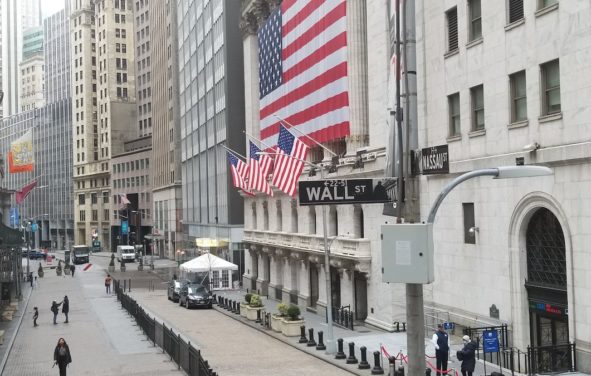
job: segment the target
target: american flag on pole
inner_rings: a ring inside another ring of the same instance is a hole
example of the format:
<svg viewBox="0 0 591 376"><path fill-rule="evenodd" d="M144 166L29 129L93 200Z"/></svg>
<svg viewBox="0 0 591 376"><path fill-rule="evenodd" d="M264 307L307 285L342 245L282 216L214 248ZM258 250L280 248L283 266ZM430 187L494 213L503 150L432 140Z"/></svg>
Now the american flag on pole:
<svg viewBox="0 0 591 376"><path fill-rule="evenodd" d="M230 166L232 177L233 184L236 188L240 188L246 193L250 193L247 181L249 166L232 153L227 150L228 159Z"/></svg>
<svg viewBox="0 0 591 376"><path fill-rule="evenodd" d="M127 197L125 193L121 193L123 194L120 194L120 200L123 205L126 205L131 204L131 203Z"/></svg>
<svg viewBox="0 0 591 376"><path fill-rule="evenodd" d="M293 135L282 125L280 125L278 144L277 151L279 154L275 159L275 164L272 184L288 195L293 196L297 187L297 183L303 169L309 147Z"/></svg>
<svg viewBox="0 0 591 376"><path fill-rule="evenodd" d="M275 10L258 32L259 50L260 117L261 139L263 143L272 144L280 129L279 118L296 125L298 130L319 142L325 142L345 137L350 134L349 124L347 64L346 0L312 0L308 1L296 0L283 0L280 7Z"/></svg>
<svg viewBox="0 0 591 376"><path fill-rule="evenodd" d="M273 196L273 192L267 180L268 173L272 163L271 157L267 155L261 155L257 154L261 151L252 141L249 141L250 147L250 152L249 157L250 161L249 166L249 186L250 190L255 189L263 193Z"/></svg>

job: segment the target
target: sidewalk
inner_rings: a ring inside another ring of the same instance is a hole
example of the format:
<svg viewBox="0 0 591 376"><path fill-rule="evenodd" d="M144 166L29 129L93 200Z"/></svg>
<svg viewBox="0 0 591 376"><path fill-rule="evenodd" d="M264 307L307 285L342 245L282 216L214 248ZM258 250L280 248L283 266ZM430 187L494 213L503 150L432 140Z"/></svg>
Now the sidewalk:
<svg viewBox="0 0 591 376"><path fill-rule="evenodd" d="M69 368L69 374L78 375L121 375L125 374L142 375L183 375L177 369L176 365L163 355L161 349L153 347L116 300L115 295L106 295L104 291L104 271L100 268L91 268L86 271L77 267L75 277L65 276L57 277L55 269L45 269L45 277L38 279L38 286L31 293L26 310L20 310L19 314L24 314L24 318L11 349L2 375L55 375L59 372L57 367L53 368L53 351L59 337L64 337L70 346L73 361ZM57 325L52 324L52 314L49 309L52 300L61 301L66 294L70 301L70 324L63 323L64 315L60 312ZM34 328L32 324L33 306L39 306L39 326Z"/></svg>

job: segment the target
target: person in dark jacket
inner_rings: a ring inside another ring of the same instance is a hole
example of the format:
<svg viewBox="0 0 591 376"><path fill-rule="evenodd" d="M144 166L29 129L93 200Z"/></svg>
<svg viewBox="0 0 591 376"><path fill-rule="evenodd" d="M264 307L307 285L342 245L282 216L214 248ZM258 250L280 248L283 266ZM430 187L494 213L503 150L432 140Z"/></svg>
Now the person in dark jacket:
<svg viewBox="0 0 591 376"><path fill-rule="evenodd" d="M75 272L76 268L74 264L71 264L70 266L71 276L74 277Z"/></svg>
<svg viewBox="0 0 591 376"><path fill-rule="evenodd" d="M464 347L460 350L462 357L461 371L463 376L472 376L475 368L475 352L478 346L476 342L471 340L469 336L465 335L464 334L463 339Z"/></svg>
<svg viewBox="0 0 591 376"><path fill-rule="evenodd" d="M37 321L39 315L38 308L39 307L34 307L34 311L33 318L34 327L38 326Z"/></svg>
<svg viewBox="0 0 591 376"><path fill-rule="evenodd" d="M53 321L54 325L57 324L57 316L59 312L59 307L62 303L63 302L57 303L56 301L52 301L51 310L54 316L53 317Z"/></svg>
<svg viewBox="0 0 591 376"><path fill-rule="evenodd" d="M72 361L72 360L69 348L64 338L60 338L56 347L54 351L54 362L59 366L60 376L66 376L66 371L67 367Z"/></svg>
<svg viewBox="0 0 591 376"><path fill-rule="evenodd" d="M435 347L436 351L436 360L437 376L441 376L443 372L443 374L447 374L447 368L449 348L449 338L448 334L444 331L443 325L439 324L437 331L433 334L432 341Z"/></svg>
<svg viewBox="0 0 591 376"><path fill-rule="evenodd" d="M62 314L63 312L66 318L65 323L68 323L69 321L68 317L69 311L69 300L67 296L64 296L63 304L62 309Z"/></svg>

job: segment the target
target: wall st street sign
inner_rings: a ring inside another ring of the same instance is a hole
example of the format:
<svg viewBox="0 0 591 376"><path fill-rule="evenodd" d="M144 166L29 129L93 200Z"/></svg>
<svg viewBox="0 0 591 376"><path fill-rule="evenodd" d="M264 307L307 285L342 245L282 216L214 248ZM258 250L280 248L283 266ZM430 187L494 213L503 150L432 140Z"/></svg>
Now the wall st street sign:
<svg viewBox="0 0 591 376"><path fill-rule="evenodd" d="M395 183L395 179L351 179L347 180L325 180L303 181L299 181L299 201L300 205L327 205L344 204L367 203L383 203L392 201L388 192Z"/></svg>

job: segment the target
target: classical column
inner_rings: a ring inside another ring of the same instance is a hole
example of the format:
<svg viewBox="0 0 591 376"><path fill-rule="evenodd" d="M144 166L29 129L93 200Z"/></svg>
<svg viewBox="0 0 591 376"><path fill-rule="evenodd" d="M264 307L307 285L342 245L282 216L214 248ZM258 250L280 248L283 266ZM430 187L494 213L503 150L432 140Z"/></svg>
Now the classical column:
<svg viewBox="0 0 591 376"><path fill-rule="evenodd" d="M369 137L368 118L367 55L367 31L366 0L346 1L347 23L347 48L348 70L350 125L350 135L347 141L347 155L355 155L356 149L368 145Z"/></svg>
<svg viewBox="0 0 591 376"><path fill-rule="evenodd" d="M306 307L310 306L310 274L309 263L305 259L301 259L295 263L294 267L298 267L299 278L298 279L298 285L297 289L298 291L298 305L302 307Z"/></svg>

